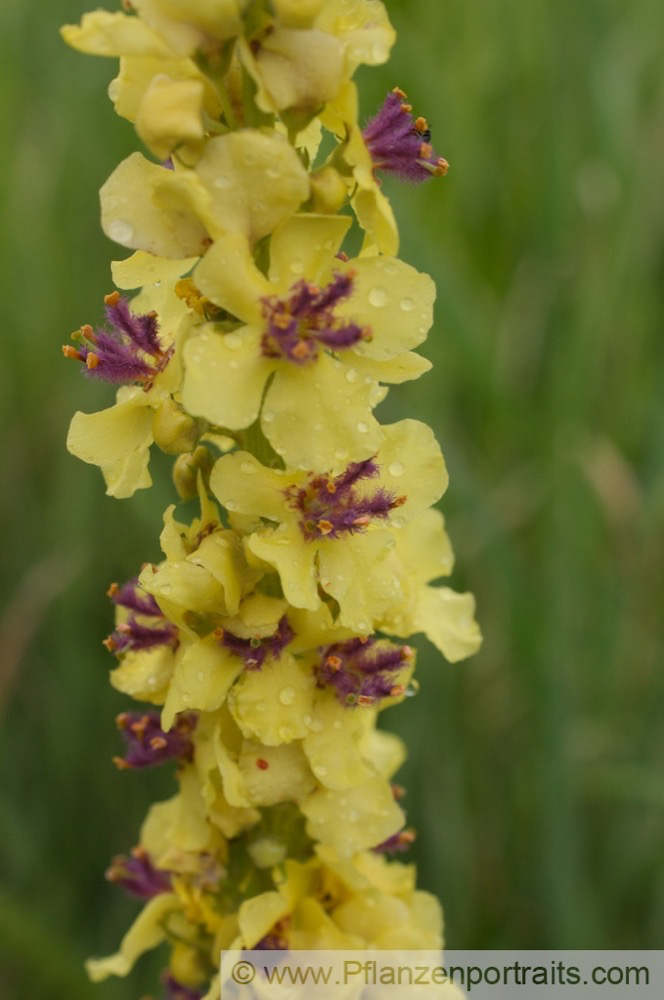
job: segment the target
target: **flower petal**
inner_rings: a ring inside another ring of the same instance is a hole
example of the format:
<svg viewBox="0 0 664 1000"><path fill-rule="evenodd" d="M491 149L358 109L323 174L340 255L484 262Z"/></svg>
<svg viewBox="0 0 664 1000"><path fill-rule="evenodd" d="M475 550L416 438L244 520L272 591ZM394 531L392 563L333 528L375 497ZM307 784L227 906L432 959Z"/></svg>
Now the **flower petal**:
<svg viewBox="0 0 664 1000"><path fill-rule="evenodd" d="M185 372L182 389L182 404L192 416L202 417L219 426L231 429L241 429L250 426L258 416L265 383L274 367L274 362L261 355L259 332L250 326L227 334L216 332L212 324L207 324L199 334L189 339L184 348Z"/></svg>
<svg viewBox="0 0 664 1000"><path fill-rule="evenodd" d="M189 645L181 656L177 657L161 719L162 728L166 731L170 730L176 715L182 711L198 710L212 712L218 709L223 703L233 683L242 670L242 663L225 651L213 638L209 637Z"/></svg>
<svg viewBox="0 0 664 1000"><path fill-rule="evenodd" d="M266 395L262 421L263 432L277 452L289 466L314 472L340 471L351 462L367 459L377 452L381 436L380 426L373 416L375 382L367 381L356 373L352 381L353 370L323 352L309 369L282 362Z"/></svg>

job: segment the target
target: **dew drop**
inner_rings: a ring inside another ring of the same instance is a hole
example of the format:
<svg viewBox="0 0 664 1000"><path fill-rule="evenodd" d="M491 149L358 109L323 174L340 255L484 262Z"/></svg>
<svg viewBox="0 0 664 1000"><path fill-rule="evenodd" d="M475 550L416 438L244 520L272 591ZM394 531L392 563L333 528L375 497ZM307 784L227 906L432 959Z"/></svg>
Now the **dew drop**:
<svg viewBox="0 0 664 1000"><path fill-rule="evenodd" d="M288 706L293 704L296 698L296 690L292 687L288 686L283 688L278 695L280 703L285 706Z"/></svg>
<svg viewBox="0 0 664 1000"><path fill-rule="evenodd" d="M333 240L329 239L328 238L325 242L324 240L323 246L326 250L330 251L334 248L334 244Z"/></svg>
<svg viewBox="0 0 664 1000"><path fill-rule="evenodd" d="M281 740L285 742L289 742L293 740L295 736L295 732L292 726L283 726L278 728L278 734Z"/></svg>
<svg viewBox="0 0 664 1000"><path fill-rule="evenodd" d="M372 46L371 51L372 59L377 63L382 63L386 61L389 53L387 47L382 43L377 42Z"/></svg>
<svg viewBox="0 0 664 1000"><path fill-rule="evenodd" d="M108 226L108 237L121 244L125 244L132 240L134 233L133 226L124 220L117 219L110 222Z"/></svg>
<svg viewBox="0 0 664 1000"><path fill-rule="evenodd" d="M403 311L408 312L412 310L414 306L414 302L412 298L408 297L404 297L400 303L400 307Z"/></svg>
<svg viewBox="0 0 664 1000"><path fill-rule="evenodd" d="M355 809L351 809L348 814L348 820L353 823L358 821L359 817L359 812Z"/></svg>
<svg viewBox="0 0 664 1000"><path fill-rule="evenodd" d="M240 466L241 472L250 475L255 474L256 468L254 464L250 462L244 461L246 462L242 462Z"/></svg>
<svg viewBox="0 0 664 1000"><path fill-rule="evenodd" d="M230 511L235 511L239 508L236 502L232 500L226 500L225 505L226 509Z"/></svg>
<svg viewBox="0 0 664 1000"><path fill-rule="evenodd" d="M228 333L224 339L224 343L227 348L231 350L236 350L240 348L242 344L242 340L240 336L234 333Z"/></svg>
<svg viewBox="0 0 664 1000"><path fill-rule="evenodd" d="M183 702L187 703L191 701L191 694L188 692L182 692L181 694L181 698Z"/></svg>
<svg viewBox="0 0 664 1000"><path fill-rule="evenodd" d="M328 768L324 765L315 765L313 768L314 773L319 777L325 777L328 773Z"/></svg>
<svg viewBox="0 0 664 1000"><path fill-rule="evenodd" d="M324 727L321 721L317 719L315 719L311 722L310 727L312 731L318 733L322 731Z"/></svg>
<svg viewBox="0 0 664 1000"><path fill-rule="evenodd" d="M202 683L205 679L205 672L201 670L197 672L197 678L198 682Z"/></svg>
<svg viewBox="0 0 664 1000"><path fill-rule="evenodd" d="M359 423L358 421L357 428L358 432L363 433L367 433L369 429L368 425L364 422L360 421Z"/></svg>
<svg viewBox="0 0 664 1000"><path fill-rule="evenodd" d="M383 307L387 301L387 293L385 289L379 286L376 286L369 291L368 299L370 304L375 307Z"/></svg>
<svg viewBox="0 0 664 1000"><path fill-rule="evenodd" d="M395 461L389 465L389 472L392 476L399 477L403 475L405 470L403 463L399 461Z"/></svg>
<svg viewBox="0 0 664 1000"><path fill-rule="evenodd" d="M172 592L172 587L170 583L165 583L160 586L160 593L164 595L168 595Z"/></svg>
<svg viewBox="0 0 664 1000"><path fill-rule="evenodd" d="M239 364L237 360L231 360L229 363L229 367L234 370L238 368Z"/></svg>
<svg viewBox="0 0 664 1000"><path fill-rule="evenodd" d="M340 730L342 729L342 725L341 721L337 719L338 720L335 720L333 724L333 728L336 730Z"/></svg>
<svg viewBox="0 0 664 1000"><path fill-rule="evenodd" d="M256 711L260 712L264 712L267 711L267 703L263 701L259 702L257 702L255 706Z"/></svg>
<svg viewBox="0 0 664 1000"><path fill-rule="evenodd" d="M290 262L289 267L290 271L294 274L298 275L303 273L304 269L304 264L301 259L295 258Z"/></svg>
<svg viewBox="0 0 664 1000"><path fill-rule="evenodd" d="M267 423L271 423L275 418L275 414L271 411L263 411L262 418L263 422Z"/></svg>
<svg viewBox="0 0 664 1000"><path fill-rule="evenodd" d="M353 383L357 381L359 377L359 374L357 370L353 368L349 368L346 372L346 379L349 383Z"/></svg>
<svg viewBox="0 0 664 1000"><path fill-rule="evenodd" d="M394 527L400 528L404 527L406 522L403 517L397 516L392 519L392 523Z"/></svg>
<svg viewBox="0 0 664 1000"><path fill-rule="evenodd" d="M153 690L157 689L157 677L152 676L147 679L147 685L148 689Z"/></svg>
<svg viewBox="0 0 664 1000"><path fill-rule="evenodd" d="M307 714L306 713L303 717L303 721L306 726L310 726L312 719L311 715Z"/></svg>
<svg viewBox="0 0 664 1000"><path fill-rule="evenodd" d="M385 266L385 273L389 275L393 275L397 273L398 268L394 263L390 263Z"/></svg>
<svg viewBox="0 0 664 1000"><path fill-rule="evenodd" d="M362 633L368 632L369 628L369 627L367 623L363 621L359 621L357 624L358 631Z"/></svg>
<svg viewBox="0 0 664 1000"><path fill-rule="evenodd" d="M280 168L275 165L269 165L266 170L266 175L269 179L275 180L281 177L281 172Z"/></svg>
<svg viewBox="0 0 664 1000"><path fill-rule="evenodd" d="M213 186L220 190L226 189L230 187L231 181L229 177L225 175L221 174L213 180Z"/></svg>

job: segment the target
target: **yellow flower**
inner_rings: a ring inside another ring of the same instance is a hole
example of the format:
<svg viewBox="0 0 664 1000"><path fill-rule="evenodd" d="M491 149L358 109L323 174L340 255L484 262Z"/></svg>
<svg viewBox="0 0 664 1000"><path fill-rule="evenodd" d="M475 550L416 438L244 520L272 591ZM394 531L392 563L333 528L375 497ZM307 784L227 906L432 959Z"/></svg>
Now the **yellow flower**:
<svg viewBox="0 0 664 1000"><path fill-rule="evenodd" d="M325 103L335 98L345 80L349 78L360 63L375 65L386 61L395 37L383 4L376 0L353 0L349 2L310 0L306 3L282 0L275 5L278 20L263 33L239 40L239 52L243 65L256 84L256 104L263 111L269 113L286 112L297 115L296 121L308 120Z"/></svg>
<svg viewBox="0 0 664 1000"><path fill-rule="evenodd" d="M370 634L374 621L380 619L393 603L400 583L396 574L385 572L385 559L395 543L393 526L405 523L439 498L448 483L443 457L430 429L417 421L407 420L383 428L383 440L373 459L350 465L338 477L264 468L250 453L241 452L221 457L211 473L211 489L229 511L264 519L265 523L244 540L249 553L278 570L284 595L291 605L315 611L321 605L319 586L339 603L339 622L360 634Z"/></svg>
<svg viewBox="0 0 664 1000"><path fill-rule="evenodd" d="M378 252L391 256L397 253L399 245L398 231L391 205L376 181L372 159L364 140L358 119L359 103L357 86L349 80L341 89L335 100L328 104L321 115L322 124L339 139L341 144L334 154L334 160L341 159L347 164L350 172L347 180L352 207L364 232L363 251L370 253Z"/></svg>
<svg viewBox="0 0 664 1000"><path fill-rule="evenodd" d="M172 169L151 162L138 153L133 153L118 166L101 189L102 227L109 238L128 248L146 251L158 257L185 258L203 255L211 241L230 233L242 234L253 243L272 231L280 222L289 217L309 195L309 178L296 152L279 132L244 129L208 140L194 170L175 163Z"/></svg>
<svg viewBox="0 0 664 1000"><path fill-rule="evenodd" d="M456 662L474 654L481 646L482 636L475 618L475 600L471 593L457 593L448 587L430 586L431 581L451 573L453 565L452 549L444 527L443 516L437 511L428 509L403 527L396 537L397 545L388 558L387 571L394 571L403 583L399 596L376 625L390 634L405 638L421 631L450 662Z"/></svg>
<svg viewBox="0 0 664 1000"><path fill-rule="evenodd" d="M115 405L90 415L78 411L72 419L67 440L68 450L81 460L100 467L104 476L108 494L120 498L130 497L137 489L149 487L152 482L148 469L150 449L163 424L158 423L165 407L178 397L181 381L180 347L192 331L192 316L185 304L167 287L159 288L155 286L144 291L131 302L134 313L155 311L158 318L162 370L157 369L156 374L143 376L143 385L123 385L117 392ZM184 414L180 425L176 414L176 424L185 432L184 449L189 450L195 440L196 433L193 421ZM102 364L91 365L90 359L98 358L93 349L87 350L89 367L102 372ZM193 431L193 436L187 438L188 428ZM73 355L80 353L71 348ZM139 356L138 365L144 364Z"/></svg>
<svg viewBox="0 0 664 1000"><path fill-rule="evenodd" d="M435 290L430 278L396 259L371 257L342 262L335 256L350 225L347 216L296 215L279 227L271 238L268 277L259 271L242 236L231 236L218 240L196 269L195 280L204 295L244 323L238 330L224 334L208 323L185 349L184 405L190 413L232 430L247 427L260 415L263 433L288 465L325 472L374 455L380 440L380 428L371 410L385 395L376 380L392 383L415 378L429 367L429 363L411 351L422 342L431 324ZM224 393L216 391L217 380L224 383Z"/></svg>

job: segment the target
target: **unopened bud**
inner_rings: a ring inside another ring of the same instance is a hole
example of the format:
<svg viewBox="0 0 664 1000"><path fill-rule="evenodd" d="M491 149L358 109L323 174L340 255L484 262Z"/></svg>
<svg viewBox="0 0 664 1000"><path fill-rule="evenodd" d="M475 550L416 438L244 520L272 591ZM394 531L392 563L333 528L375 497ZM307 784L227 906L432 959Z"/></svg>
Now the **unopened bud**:
<svg viewBox="0 0 664 1000"><path fill-rule="evenodd" d="M203 475L206 484L215 461L213 454L204 446L198 446L193 453L179 455L175 462L173 470L173 481L181 500L194 499L197 495L197 476L200 471Z"/></svg>
<svg viewBox="0 0 664 1000"><path fill-rule="evenodd" d="M154 413L152 427L155 442L161 450L169 454L181 455L192 451L203 429L202 422L193 418L184 412L180 406L170 397L163 401Z"/></svg>
<svg viewBox="0 0 664 1000"><path fill-rule="evenodd" d="M329 165L313 173L311 177L311 183L313 211L324 214L336 214L345 202L347 197L347 187L338 171Z"/></svg>

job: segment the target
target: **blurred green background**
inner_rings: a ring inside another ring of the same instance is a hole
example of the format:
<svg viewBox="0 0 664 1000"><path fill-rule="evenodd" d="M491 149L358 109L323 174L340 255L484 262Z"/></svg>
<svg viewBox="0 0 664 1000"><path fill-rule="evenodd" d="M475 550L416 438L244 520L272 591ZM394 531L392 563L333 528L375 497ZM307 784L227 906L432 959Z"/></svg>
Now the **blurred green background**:
<svg viewBox="0 0 664 1000"><path fill-rule="evenodd" d="M452 583L475 592L486 645L475 659L452 668L423 646L419 667L423 693L384 718L407 737L412 755L403 775L421 882L444 900L451 947L654 948L664 945L664 681L661 616L664 592L663 280L664 276L664 41L659 0L387 0L400 37L390 66L360 73L366 116L396 83L432 125L436 149L452 163L448 178L418 189L386 184L402 228L402 257L432 274L439 288L437 323L425 348L436 369L421 382L395 389L382 417L418 416L434 426L448 460L452 484L443 503L459 562ZM89 986L80 967L84 955L112 951L137 908L102 879L109 856L131 846L148 801L170 793L169 775L119 775L109 761L119 746L113 716L128 704L107 685L109 658L99 641L111 628L105 588L157 555L161 511L171 497L167 465L157 468L157 489L123 502L104 497L100 473L66 455L64 442L71 412L107 406L113 390L88 383L59 354L72 329L99 318L102 294L110 290L109 261L120 254L98 229L97 188L136 144L130 125L115 118L105 93L116 63L79 56L60 44L56 27L87 9L82 0L3 0L0 10L0 98L6 151L0 160L2 236L0 243L2 609L0 619L0 994L4 1000L130 1000L153 986L154 965L146 959L129 980Z"/></svg>

